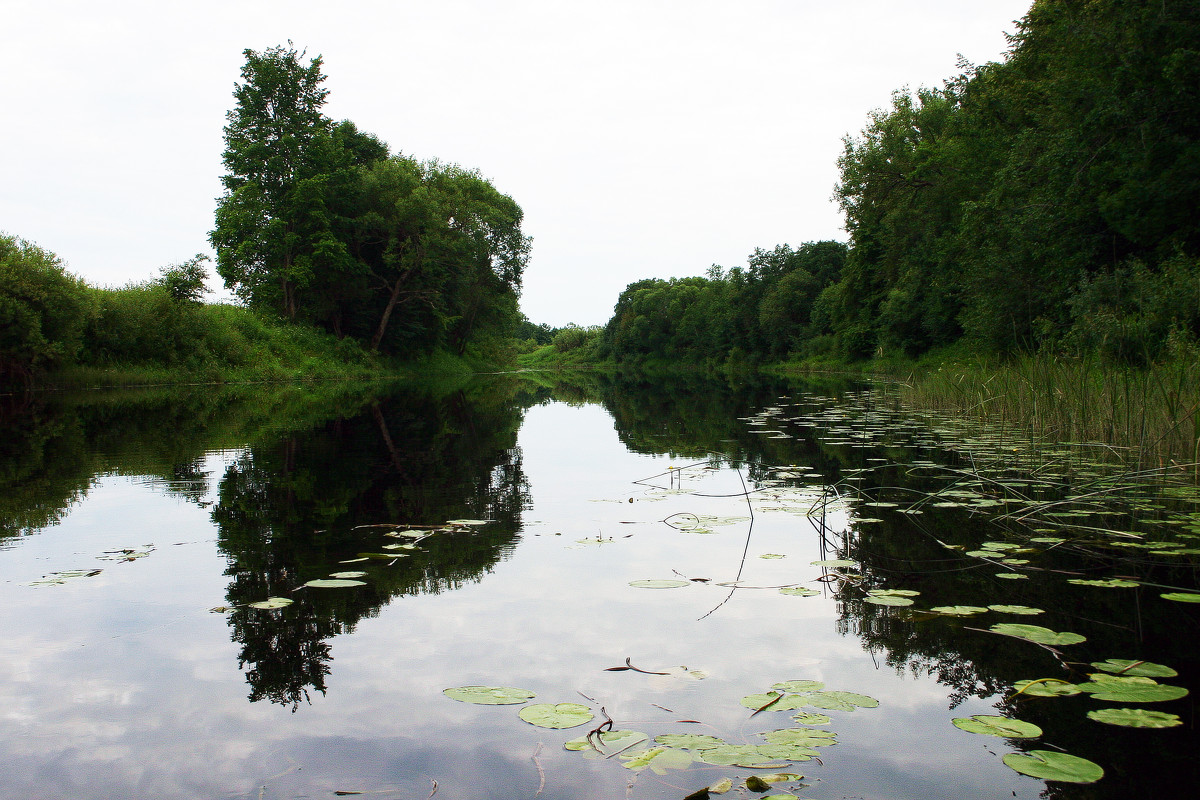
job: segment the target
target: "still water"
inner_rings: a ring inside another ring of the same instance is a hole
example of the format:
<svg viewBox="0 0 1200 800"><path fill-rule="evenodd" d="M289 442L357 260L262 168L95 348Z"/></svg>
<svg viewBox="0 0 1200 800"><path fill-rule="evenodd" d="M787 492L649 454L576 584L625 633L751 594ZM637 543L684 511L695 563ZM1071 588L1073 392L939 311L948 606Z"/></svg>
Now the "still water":
<svg viewBox="0 0 1200 800"><path fill-rule="evenodd" d="M601 380L539 384L508 375L450 389L372 388L317 399L302 391L39 399L7 416L0 490L0 710L0 796L18 798L430 798L682 798L729 779L731 796L830 798L1193 797L1198 784L1193 699L1101 701L1095 687L1064 697L1036 696L1037 686L1077 686L1114 672L1127 683L1138 669L1092 667L1111 658L1162 665L1179 675L1138 680L1196 689L1198 606L1160 595L1195 592L1196 492L1164 471L1092 460L1085 448L1042 446L897 407L884 390L746 381L659 385ZM1029 751L1070 754L1105 771L1086 785L1021 775L1003 759ZM1089 710L1136 707L1178 719L1170 728L1132 728L1095 721ZM952 723L975 715L1023 720L1041 728L1031 739L973 733ZM514 705L482 705L449 698L444 689L509 686L535 697ZM518 716L538 704L558 705L572 728L547 728ZM1032 625L1085 640L1030 641L1003 624ZM632 732L578 751L563 744L601 728ZM769 789L745 779L783 774Z"/></svg>

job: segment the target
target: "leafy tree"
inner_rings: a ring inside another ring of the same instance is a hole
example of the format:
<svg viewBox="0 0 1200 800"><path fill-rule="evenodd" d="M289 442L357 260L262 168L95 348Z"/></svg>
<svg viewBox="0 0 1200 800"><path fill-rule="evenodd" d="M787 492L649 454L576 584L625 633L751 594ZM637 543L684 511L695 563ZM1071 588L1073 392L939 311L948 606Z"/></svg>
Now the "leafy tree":
<svg viewBox="0 0 1200 800"><path fill-rule="evenodd" d="M297 290L309 284L312 266L302 256L312 251L314 243L305 236L296 218L313 202L313 195L302 190L305 181L317 178L314 143L331 132L332 123L321 111L328 92L321 85L325 77L320 56L303 65L304 52L297 52L290 43L286 49L279 46L261 52L245 49L246 62L241 71L242 82L235 86L236 105L227 115L223 161L227 174L221 178L226 191L217 204L216 225L209 237L218 254L218 272L236 295L255 305L273 305L290 318L297 313Z"/></svg>
<svg viewBox="0 0 1200 800"><path fill-rule="evenodd" d="M28 386L35 372L69 362L76 356L82 343L83 331L89 311L85 286L80 280L68 274L57 256L29 242L0 232L0 383L18 380Z"/></svg>
<svg viewBox="0 0 1200 800"><path fill-rule="evenodd" d="M203 264L210 260L207 255L199 254L181 264L168 266L161 269L158 283L163 286L171 297L178 302L196 304L200 302L203 295L209 291L204 284L208 276Z"/></svg>

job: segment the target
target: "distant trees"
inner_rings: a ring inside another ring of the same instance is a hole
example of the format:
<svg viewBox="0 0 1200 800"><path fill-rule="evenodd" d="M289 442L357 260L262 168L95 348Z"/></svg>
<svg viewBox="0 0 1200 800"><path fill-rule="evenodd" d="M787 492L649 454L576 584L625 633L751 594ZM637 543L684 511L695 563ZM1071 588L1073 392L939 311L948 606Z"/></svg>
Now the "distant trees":
<svg viewBox="0 0 1200 800"><path fill-rule="evenodd" d="M387 145L346 121L335 123L320 111L326 99L320 58L305 60L290 44L258 53L249 49L225 130L225 193L219 200L211 240L218 253L218 271L229 287L253 307L272 309L282 316L315 324L339 336L353 336L376 349L404 353L441 346L462 354L471 342L513 333L519 321L517 299L531 241L521 232L522 209L477 172L437 162L423 163L401 155L389 156Z"/></svg>
<svg viewBox="0 0 1200 800"><path fill-rule="evenodd" d="M1125 363L1142 363L1200 341L1200 98L1200 16L1196 2L1150 3L1121 0L1038 0L1020 22L1005 61L977 66L961 63L961 73L937 89L895 92L890 108L875 111L859 135L845 137L835 195L845 216L849 248L833 242L754 252L747 269L711 270L706 278L634 282L621 296L604 338L616 358L677 357L744 360L830 353L847 360L893 354L916 355L963 340L976 351L1094 351Z"/></svg>

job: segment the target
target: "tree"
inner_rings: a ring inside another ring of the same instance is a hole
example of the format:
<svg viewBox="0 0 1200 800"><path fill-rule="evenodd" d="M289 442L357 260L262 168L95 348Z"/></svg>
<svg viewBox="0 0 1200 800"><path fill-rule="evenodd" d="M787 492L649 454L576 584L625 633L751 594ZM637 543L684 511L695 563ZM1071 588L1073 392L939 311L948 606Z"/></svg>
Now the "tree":
<svg viewBox="0 0 1200 800"><path fill-rule="evenodd" d="M203 254L197 254L192 258L180 264L163 267L160 271L160 276L157 282L164 287L170 296L179 303L198 304L204 294L210 291L204 285L208 276L203 264L210 260L208 256Z"/></svg>
<svg viewBox="0 0 1200 800"><path fill-rule="evenodd" d="M236 105L227 115L223 161L227 174L221 179L226 191L217 203L216 224L209 237L218 254L218 272L236 295L255 305L273 304L289 319L297 312L296 290L309 284L312 264L301 257L314 248L299 229L298 218L313 205L314 194L296 191L308 180L316 179L318 164L314 164L315 142L330 134L332 123L321 111L328 92L321 85L325 78L320 56L303 65L304 52L297 52L289 43L286 49L279 45L260 53L245 49L246 62L241 71L242 82L235 86Z"/></svg>
<svg viewBox="0 0 1200 800"><path fill-rule="evenodd" d="M88 311L86 288L80 280L66 273L58 257L34 244L0 232L0 383L15 379L23 381L27 386L36 371L70 361L80 350Z"/></svg>

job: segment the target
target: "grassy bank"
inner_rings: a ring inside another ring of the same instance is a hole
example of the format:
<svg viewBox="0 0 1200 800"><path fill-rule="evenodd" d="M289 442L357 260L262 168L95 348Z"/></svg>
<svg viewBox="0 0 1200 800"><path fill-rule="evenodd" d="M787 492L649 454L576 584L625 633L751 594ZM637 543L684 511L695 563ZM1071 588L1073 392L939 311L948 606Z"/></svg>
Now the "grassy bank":
<svg viewBox="0 0 1200 800"><path fill-rule="evenodd" d="M1090 442L1112 447L1138 466L1194 464L1200 460L1200 358L1190 352L1142 369L1100 364L1095 359L1045 356L1025 356L1001 363L978 361L943 364L935 368L915 371L900 384L903 402L918 408L945 411L1027 429L1030 434L1065 442Z"/></svg>

